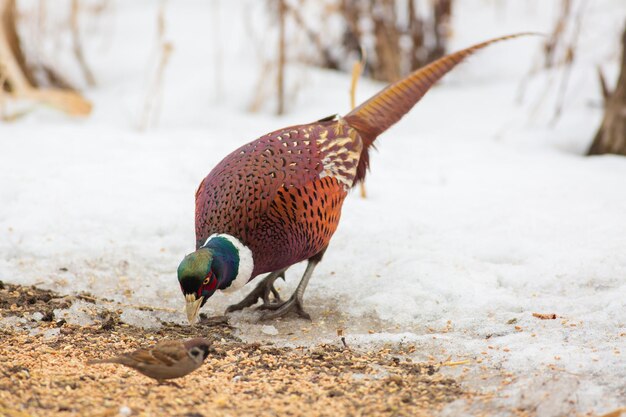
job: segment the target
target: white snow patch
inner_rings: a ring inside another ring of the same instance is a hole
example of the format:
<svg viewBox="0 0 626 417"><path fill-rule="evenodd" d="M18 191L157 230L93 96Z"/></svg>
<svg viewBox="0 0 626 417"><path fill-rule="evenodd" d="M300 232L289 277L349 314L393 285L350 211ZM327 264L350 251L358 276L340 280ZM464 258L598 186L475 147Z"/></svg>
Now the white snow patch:
<svg viewBox="0 0 626 417"><path fill-rule="evenodd" d="M276 327L272 325L263 325L261 328L261 332L267 335L271 335L274 336L279 334L278 329L276 329Z"/></svg>
<svg viewBox="0 0 626 417"><path fill-rule="evenodd" d="M126 406L121 406L118 411L118 415L122 417L127 417L131 415L132 415L132 410L130 407Z"/></svg>
<svg viewBox="0 0 626 417"><path fill-rule="evenodd" d="M119 318L124 322L124 323L138 327L146 329L152 328L156 328L160 326L159 320L150 312L133 309L125 308Z"/></svg>
<svg viewBox="0 0 626 417"><path fill-rule="evenodd" d="M91 304L79 300L75 300L69 308L65 309L54 309L53 313L54 313L55 320L64 319L67 323L80 326L88 326L95 323L96 308Z"/></svg>

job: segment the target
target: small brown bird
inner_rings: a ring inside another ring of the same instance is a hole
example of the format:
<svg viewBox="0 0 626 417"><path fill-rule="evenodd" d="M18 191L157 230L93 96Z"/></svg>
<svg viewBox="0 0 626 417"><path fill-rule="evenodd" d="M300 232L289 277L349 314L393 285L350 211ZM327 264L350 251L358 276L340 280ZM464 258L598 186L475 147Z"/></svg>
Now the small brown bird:
<svg viewBox="0 0 626 417"><path fill-rule="evenodd" d="M210 343L208 340L201 338L196 338L184 342L169 340L160 342L153 347L148 349L140 349L111 358L107 359L89 361L88 364L114 363L123 365L134 369L144 375L154 379L161 383L166 380L182 377L190 373L200 367L208 355Z"/></svg>

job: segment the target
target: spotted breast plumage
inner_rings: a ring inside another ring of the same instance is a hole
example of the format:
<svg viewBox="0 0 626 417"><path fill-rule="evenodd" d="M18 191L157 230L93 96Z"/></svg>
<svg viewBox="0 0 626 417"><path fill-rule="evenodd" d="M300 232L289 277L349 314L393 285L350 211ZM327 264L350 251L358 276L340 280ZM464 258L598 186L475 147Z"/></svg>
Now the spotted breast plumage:
<svg viewBox="0 0 626 417"><path fill-rule="evenodd" d="M254 253L253 276L279 269L306 259L322 250L328 243L338 224L343 201L355 179L362 142L356 131L343 121L334 119L303 126L297 126L273 132L237 149L216 166L200 185L196 199L196 248L200 248L211 234L224 233L235 236Z"/></svg>
<svg viewBox="0 0 626 417"><path fill-rule="evenodd" d="M412 73L405 78L389 86L345 116L332 116L309 124L294 126L272 132L237 149L223 159L202 181L196 193L196 251L184 258L178 269L179 282L186 300L187 315L190 322L194 321L200 308L215 291L238 288L260 274L269 273L245 299L226 310L231 311L254 305L261 298L267 311L262 318L278 317L293 311L304 317L309 317L302 307L302 297L316 264L320 261L339 223L342 205L350 189L365 177L369 164L369 150L377 137L395 123L415 105L434 83L469 55L495 42L524 35L518 34L490 40L444 57ZM309 259L304 276L291 298L283 303L273 285L291 265Z"/></svg>

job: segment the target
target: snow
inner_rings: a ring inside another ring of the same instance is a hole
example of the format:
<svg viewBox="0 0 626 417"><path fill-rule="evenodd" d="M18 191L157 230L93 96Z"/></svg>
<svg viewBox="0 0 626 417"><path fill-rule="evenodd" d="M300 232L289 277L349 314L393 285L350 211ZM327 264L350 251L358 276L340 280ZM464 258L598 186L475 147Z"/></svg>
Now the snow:
<svg viewBox="0 0 626 417"><path fill-rule="evenodd" d="M83 301L75 301L68 309L54 309L54 317L57 319L63 319L70 324L82 326L86 326L94 324L94 317L97 313L97 309L93 308L93 306Z"/></svg>
<svg viewBox="0 0 626 417"><path fill-rule="evenodd" d="M344 328L349 346L415 343L417 360L470 359L472 364L463 383L481 393L498 392L491 404L493 415L513 407L534 409L540 415L608 412L626 403L626 187L626 159L616 156L582 157L601 120L596 68L600 64L615 80L618 56L616 48L626 9L621 1L588 2L562 118L552 123L562 69L539 72L524 85L520 83L539 56L540 38L519 39L491 47L455 70L404 119L379 139L367 183L367 200L352 192L344 206L341 224L306 293L305 303L314 323L292 319L257 325L255 312L235 313L232 319L242 338L293 344L336 340L336 328ZM141 132L138 128L147 91L155 72L157 1L119 2L85 39L87 56L99 83L85 94L95 103L93 116L84 120L71 119L50 109L38 108L14 123L0 125L0 281L38 285L68 293L85 290L127 305L149 305L160 309L157 314L126 307L121 319L140 326L158 326L159 319L184 322L183 301L176 279L178 262L193 249L193 196L198 183L219 160L236 147L274 129L348 111L349 76L294 64L287 69L291 85L300 86L286 116L272 116L273 98L268 96L260 114L246 111L254 97L260 72L259 56L272 51L273 45L258 47L269 35L254 37L264 19L259 1L168 3L166 37L175 47L167 70L158 125ZM514 31L549 31L559 2L487 2L474 0L460 3L454 17L454 49ZM250 289L231 295L216 294L202 310L209 315L220 314ZM68 321L87 324L94 319L79 302L63 313ZM276 282L284 295L294 290L304 265L288 270L286 283ZM216 53L212 20L215 10L231 19L219 25L221 45ZM380 89L382 85L361 79L358 96L361 101ZM67 57L56 56L62 67L80 81L80 76ZM441 415L460 415L468 404L451 403ZM557 313L557 320L539 320L533 313ZM253 15L254 29L243 28Z"/></svg>
<svg viewBox="0 0 626 417"><path fill-rule="evenodd" d="M274 336L279 334L279 333L275 326L271 325L262 325L261 328L261 332L267 335Z"/></svg>
<svg viewBox="0 0 626 417"><path fill-rule="evenodd" d="M119 408L118 415L122 417L127 417L131 415L132 415L132 409L127 406L122 406Z"/></svg>

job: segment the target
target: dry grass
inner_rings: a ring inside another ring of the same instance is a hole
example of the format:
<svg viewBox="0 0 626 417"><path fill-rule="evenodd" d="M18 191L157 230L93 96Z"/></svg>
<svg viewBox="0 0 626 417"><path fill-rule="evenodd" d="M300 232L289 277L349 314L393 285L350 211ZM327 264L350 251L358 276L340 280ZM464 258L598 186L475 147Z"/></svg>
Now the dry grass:
<svg viewBox="0 0 626 417"><path fill-rule="evenodd" d="M16 26L16 8L14 0L0 0L0 70L2 81L0 88L5 90L7 96L13 99L24 99L48 105L75 116L86 116L91 112L92 104L76 92L68 89L52 87L39 87L31 70L26 64ZM4 120L13 120L20 115L4 116ZM53 71L49 69L49 74L54 75ZM55 79L60 80L55 74Z"/></svg>

